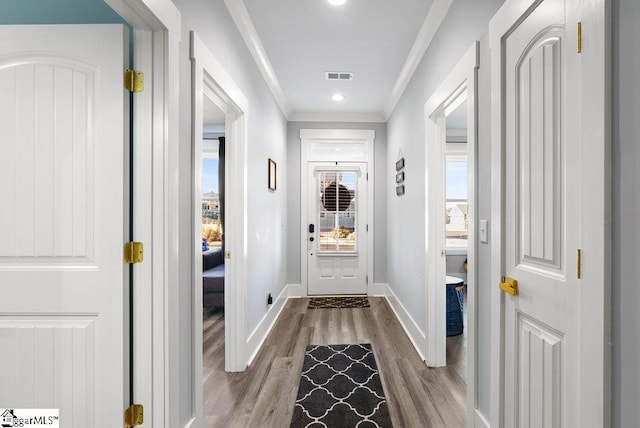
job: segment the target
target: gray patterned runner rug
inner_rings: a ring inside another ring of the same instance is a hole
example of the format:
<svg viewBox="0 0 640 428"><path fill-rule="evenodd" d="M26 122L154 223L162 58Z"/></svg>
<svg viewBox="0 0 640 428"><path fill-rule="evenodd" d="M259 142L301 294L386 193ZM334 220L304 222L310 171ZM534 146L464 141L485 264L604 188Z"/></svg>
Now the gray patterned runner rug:
<svg viewBox="0 0 640 428"><path fill-rule="evenodd" d="M328 427L333 428L368 427L392 427L387 404L375 358L370 344L309 346L306 350L296 402L290 427L300 428L305 427L311 428Z"/></svg>
<svg viewBox="0 0 640 428"><path fill-rule="evenodd" d="M311 309L338 308L348 309L355 308L366 308L370 307L368 299L366 296L328 296L324 297L311 297L309 301L308 308Z"/></svg>

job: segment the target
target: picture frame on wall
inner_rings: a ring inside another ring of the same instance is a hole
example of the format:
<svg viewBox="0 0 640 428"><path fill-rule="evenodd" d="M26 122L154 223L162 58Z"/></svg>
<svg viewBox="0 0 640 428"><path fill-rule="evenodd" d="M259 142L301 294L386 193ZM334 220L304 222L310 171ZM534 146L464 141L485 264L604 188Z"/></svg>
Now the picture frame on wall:
<svg viewBox="0 0 640 428"><path fill-rule="evenodd" d="M276 163L273 159L269 158L268 161L268 189L272 191L275 191L277 186L277 168Z"/></svg>
<svg viewBox="0 0 640 428"><path fill-rule="evenodd" d="M403 185L401 185L396 187L396 193L399 197L400 196L405 194L405 186Z"/></svg>
<svg viewBox="0 0 640 428"><path fill-rule="evenodd" d="M396 183L400 183L404 181L405 178L404 171L402 171L396 174Z"/></svg>
<svg viewBox="0 0 640 428"><path fill-rule="evenodd" d="M405 167L405 161L404 157L402 158L400 158L396 163L396 171L398 171Z"/></svg>

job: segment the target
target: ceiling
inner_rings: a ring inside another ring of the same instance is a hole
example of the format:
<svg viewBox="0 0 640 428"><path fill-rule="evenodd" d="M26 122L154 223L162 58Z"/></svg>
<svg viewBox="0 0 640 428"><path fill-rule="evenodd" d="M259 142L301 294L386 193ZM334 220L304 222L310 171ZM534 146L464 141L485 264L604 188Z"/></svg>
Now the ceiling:
<svg viewBox="0 0 640 428"><path fill-rule="evenodd" d="M451 2L436 0L432 9L433 0L347 0L342 6L334 6L326 0L244 0L239 2L226 1L235 22L286 116L291 120L302 119L309 120L327 118L331 115L384 121L400 96L446 12ZM353 81L328 81L324 76L326 71L354 72ZM341 93L346 98L341 103L330 99L334 93Z"/></svg>

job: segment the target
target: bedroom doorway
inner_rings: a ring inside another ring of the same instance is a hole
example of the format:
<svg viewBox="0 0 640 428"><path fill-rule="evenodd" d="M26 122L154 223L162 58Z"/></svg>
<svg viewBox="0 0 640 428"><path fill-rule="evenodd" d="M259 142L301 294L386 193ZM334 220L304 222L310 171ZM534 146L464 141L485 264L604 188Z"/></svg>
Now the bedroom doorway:
<svg viewBox="0 0 640 428"><path fill-rule="evenodd" d="M215 382L218 375L225 373L225 320L224 295L225 279L224 252L225 188L224 184L225 166L225 115L223 111L205 91L203 98L202 141L200 148L200 191L195 194L201 194L201 225L196 224L196 228L201 230L202 259L202 316L203 334L202 338L203 384L204 395L207 396L207 386L209 382Z"/></svg>

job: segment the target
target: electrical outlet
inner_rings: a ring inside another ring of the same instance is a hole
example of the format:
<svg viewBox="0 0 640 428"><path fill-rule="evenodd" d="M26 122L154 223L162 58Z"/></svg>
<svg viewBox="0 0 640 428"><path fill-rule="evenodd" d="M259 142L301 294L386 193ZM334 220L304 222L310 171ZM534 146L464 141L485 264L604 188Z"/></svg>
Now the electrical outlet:
<svg viewBox="0 0 640 428"><path fill-rule="evenodd" d="M271 293L269 293L268 296L267 300L267 304L270 305L273 303L273 299Z"/></svg>

